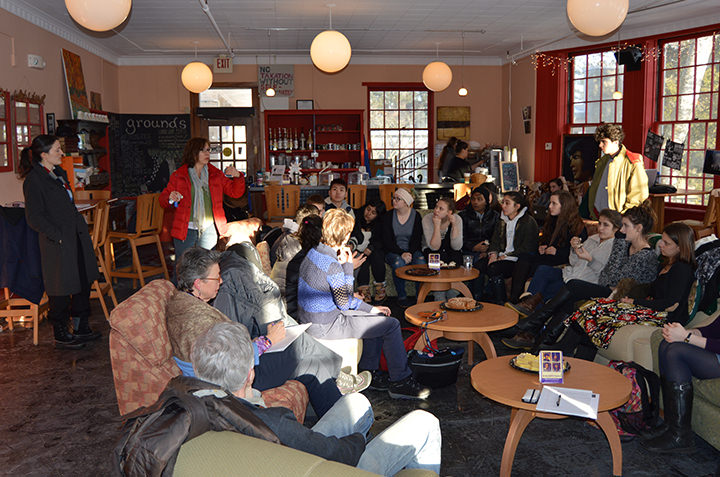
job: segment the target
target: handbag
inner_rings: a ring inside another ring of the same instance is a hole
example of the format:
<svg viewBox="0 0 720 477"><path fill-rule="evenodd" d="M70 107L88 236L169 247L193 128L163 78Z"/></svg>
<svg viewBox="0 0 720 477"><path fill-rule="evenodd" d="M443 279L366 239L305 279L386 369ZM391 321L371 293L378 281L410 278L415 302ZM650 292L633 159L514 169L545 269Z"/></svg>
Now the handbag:
<svg viewBox="0 0 720 477"><path fill-rule="evenodd" d="M409 365L413 373L414 378L420 383L431 388L439 388L454 384L457 380L457 376L460 364L463 358L465 349L462 347L444 347L441 349L437 348L436 342L430 342L427 333L427 325L444 319L447 315L444 311L442 316L432 321L428 321L422 325L421 331L425 336L426 343L430 343L423 352L412 349L408 352Z"/></svg>

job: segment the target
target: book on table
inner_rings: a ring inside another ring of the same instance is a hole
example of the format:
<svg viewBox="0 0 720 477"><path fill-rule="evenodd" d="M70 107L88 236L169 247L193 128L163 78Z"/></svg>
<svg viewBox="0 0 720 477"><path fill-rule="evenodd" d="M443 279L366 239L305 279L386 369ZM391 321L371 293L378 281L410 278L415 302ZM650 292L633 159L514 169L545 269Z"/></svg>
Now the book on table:
<svg viewBox="0 0 720 477"><path fill-rule="evenodd" d="M593 419L597 419L599 398L599 394L589 390L551 386L544 386L537 404L536 411L543 412L575 416Z"/></svg>

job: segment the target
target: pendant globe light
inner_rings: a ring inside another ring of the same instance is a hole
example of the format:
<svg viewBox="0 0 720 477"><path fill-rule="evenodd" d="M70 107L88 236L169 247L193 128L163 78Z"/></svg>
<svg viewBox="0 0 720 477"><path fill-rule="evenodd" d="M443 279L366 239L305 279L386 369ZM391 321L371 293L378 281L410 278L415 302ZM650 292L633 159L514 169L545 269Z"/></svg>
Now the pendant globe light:
<svg viewBox="0 0 720 477"><path fill-rule="evenodd" d="M339 71L346 67L350 60L352 51L350 43L344 35L340 32L332 29L332 9L336 4L328 4L329 12L329 29L320 33L313 39L310 49L310 54L313 64L322 71L329 73L334 73Z"/></svg>
<svg viewBox="0 0 720 477"><path fill-rule="evenodd" d="M264 93L266 97L273 97L277 94L276 93L275 89L271 86L269 86L265 91ZM272 51L271 46L271 31L272 30L268 29L268 66L270 63L270 52Z"/></svg>
<svg viewBox="0 0 720 477"><path fill-rule="evenodd" d="M443 91L449 86L452 81L452 72L448 65L441 61L433 61L424 68L422 76L423 82L426 87L432 91L437 92ZM436 56L439 56L439 43L436 43Z"/></svg>
<svg viewBox="0 0 720 477"><path fill-rule="evenodd" d="M573 25L581 32L590 36L603 36L611 32L620 26L626 17L628 10L629 0L567 0L567 15Z"/></svg>
<svg viewBox="0 0 720 477"><path fill-rule="evenodd" d="M468 90L464 86L464 32L461 32L462 38L462 54L461 77L461 86L458 91L458 95L462 97L464 97L468 95Z"/></svg>
<svg viewBox="0 0 720 477"><path fill-rule="evenodd" d="M183 84L186 89L194 93L200 93L206 91L212 85L213 79L213 75L211 69L204 63L198 61L194 61L187 64L182 71L181 78ZM197 58L197 41L195 42L195 55Z"/></svg>
<svg viewBox="0 0 720 477"><path fill-rule="evenodd" d="M83 27L95 31L105 31L113 29L124 22L128 17L131 7L131 0L65 0L66 9L73 19Z"/></svg>

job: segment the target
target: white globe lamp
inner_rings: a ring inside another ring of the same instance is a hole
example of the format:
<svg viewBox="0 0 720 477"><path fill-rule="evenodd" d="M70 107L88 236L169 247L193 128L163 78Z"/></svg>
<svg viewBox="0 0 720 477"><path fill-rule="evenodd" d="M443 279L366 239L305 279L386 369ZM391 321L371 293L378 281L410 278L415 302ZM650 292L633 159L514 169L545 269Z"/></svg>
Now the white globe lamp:
<svg viewBox="0 0 720 477"><path fill-rule="evenodd" d="M567 15L573 25L581 32L590 36L603 36L617 29L623 22L626 17L628 10L629 0L567 0Z"/></svg>
<svg viewBox="0 0 720 477"><path fill-rule="evenodd" d="M435 61L428 64L425 68L422 76L424 85L429 89L436 92L443 91L449 86L452 81L452 72L449 66L443 62L439 61Z"/></svg>
<svg viewBox="0 0 720 477"><path fill-rule="evenodd" d="M328 73L334 73L343 69L349 62L351 55L351 46L347 38L341 32L334 30L326 30L317 35L311 43L310 54L313 64L319 69Z"/></svg>
<svg viewBox="0 0 720 477"><path fill-rule="evenodd" d="M276 94L276 92L274 88L270 87L265 91L265 95L268 97L274 97Z"/></svg>
<svg viewBox="0 0 720 477"><path fill-rule="evenodd" d="M68 12L74 20L82 26L90 30L97 31L108 31L122 24L128 17L131 7L132 0L65 0L65 4Z"/></svg>
<svg viewBox="0 0 720 477"><path fill-rule="evenodd" d="M186 65L183 70L181 76L182 83L186 89L194 93L200 93L208 89L212 84L213 80L213 76L212 72L208 66L202 62L194 61Z"/></svg>
<svg viewBox="0 0 720 477"><path fill-rule="evenodd" d="M458 91L458 95L462 97L467 96L468 94L468 90L463 85Z"/></svg>

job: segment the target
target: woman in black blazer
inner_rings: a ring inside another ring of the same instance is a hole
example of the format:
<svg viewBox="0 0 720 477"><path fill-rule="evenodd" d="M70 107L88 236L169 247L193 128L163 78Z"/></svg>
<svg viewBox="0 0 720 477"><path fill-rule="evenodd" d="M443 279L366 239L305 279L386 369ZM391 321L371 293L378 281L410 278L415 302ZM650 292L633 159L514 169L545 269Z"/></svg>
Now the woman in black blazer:
<svg viewBox="0 0 720 477"><path fill-rule="evenodd" d="M32 229L38 232L44 285L49 299L48 319L53 323L56 348L79 349L87 341L99 338L101 334L92 332L89 325L90 306L89 302L90 286L100 276L86 221L76 208L66 173L60 166L63 154L58 138L50 135L40 135L33 140L31 146L22 151L18 174L24 179L23 188L27 222ZM79 317L78 329L70 333L70 316Z"/></svg>

